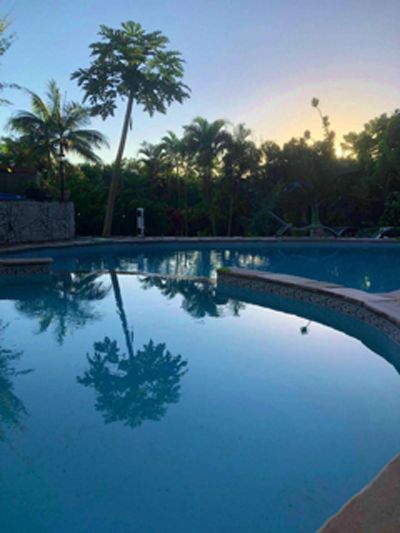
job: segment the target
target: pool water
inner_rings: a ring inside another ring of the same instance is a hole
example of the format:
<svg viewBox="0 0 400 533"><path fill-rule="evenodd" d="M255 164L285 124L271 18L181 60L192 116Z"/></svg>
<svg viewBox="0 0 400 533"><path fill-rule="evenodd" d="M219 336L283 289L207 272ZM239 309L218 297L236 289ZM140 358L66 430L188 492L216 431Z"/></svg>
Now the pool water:
<svg viewBox="0 0 400 533"><path fill-rule="evenodd" d="M219 243L197 244L171 243L167 244L123 245L84 247L60 250L45 250L26 252L25 255L44 256L52 256L55 260L55 267L61 270L83 271L105 269L114 269L122 271L136 271L184 276L201 276L215 278L217 268L235 266L294 275L330 282L370 292L386 292L400 289L400 243L337 243L333 242L321 243L288 243L238 242L229 244Z"/></svg>
<svg viewBox="0 0 400 533"><path fill-rule="evenodd" d="M211 533L310 533L317 528L370 480L400 449L400 380L395 368L353 337L297 315L223 296L212 284L129 275L60 274L50 282L8 287L0 302L1 329L0 346L0 512L2 533L16 532Z"/></svg>

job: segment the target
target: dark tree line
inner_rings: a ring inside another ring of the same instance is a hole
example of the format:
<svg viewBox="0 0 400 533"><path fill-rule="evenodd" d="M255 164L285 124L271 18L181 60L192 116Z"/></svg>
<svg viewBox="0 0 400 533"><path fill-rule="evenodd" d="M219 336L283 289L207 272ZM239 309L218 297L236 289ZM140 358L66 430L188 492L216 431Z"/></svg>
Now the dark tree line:
<svg viewBox="0 0 400 533"><path fill-rule="evenodd" d="M147 33L138 23L128 21L116 29L101 25L98 41L90 45L91 62L87 68L79 68L72 75L83 91L84 103L68 102L54 82L50 83L46 100L31 92L31 111L20 111L9 119L9 136L3 136L0 146L0 164L7 166L26 166L42 173L42 190L28 192L38 198L64 198L64 185L76 206L78 233L83 234L131 234L135 232L135 208L146 208L147 233L151 235L241 235L252 236L273 234L283 220L297 227L315 225L368 227L382 225L400 225L400 111L382 115L368 122L362 131L345 135L342 147L342 156L338 157L334 131L317 98L311 100L312 107L320 114L322 139L315 140L310 130L280 146L271 140L258 145L252 139L251 132L243 123L233 127L220 118L211 122L200 116L184 127L182 136L170 131L156 144L143 143L136 157L126 151L126 141L137 106L150 115L167 112L168 107L175 102L182 103L190 96L190 89L183 83L184 62L179 52L170 49L168 39L159 31ZM88 127L93 115L106 119L113 114L121 100L126 108L117 155L114 164L103 164L94 151L108 143L102 134ZM10 40L4 35L5 27L0 24L0 56L10 46ZM77 166L64 158L72 154L78 156L86 162Z"/></svg>

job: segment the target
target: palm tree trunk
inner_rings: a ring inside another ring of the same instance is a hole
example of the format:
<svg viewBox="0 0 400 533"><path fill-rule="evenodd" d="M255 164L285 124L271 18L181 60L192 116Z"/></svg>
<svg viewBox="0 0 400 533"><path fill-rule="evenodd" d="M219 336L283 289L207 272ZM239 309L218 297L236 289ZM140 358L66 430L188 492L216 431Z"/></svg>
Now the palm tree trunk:
<svg viewBox="0 0 400 533"><path fill-rule="evenodd" d="M211 186L212 180L211 175L211 171L207 169L204 175L203 188L203 195L205 199L207 209L211 228L212 236L216 236L216 219L215 214L213 210L212 201Z"/></svg>
<svg viewBox="0 0 400 533"><path fill-rule="evenodd" d="M188 179L187 175L188 173L186 169L184 180L183 182L184 196L184 236L188 236L189 231L188 224L188 185L187 181Z"/></svg>
<svg viewBox="0 0 400 533"><path fill-rule="evenodd" d="M118 150L115 162L108 196L105 219L102 233L103 237L109 237L111 233L114 209L116 199L119 187L119 177L123 155L124 151L131 118L134 98L132 93L128 98L124 121Z"/></svg>
<svg viewBox="0 0 400 533"><path fill-rule="evenodd" d="M232 226L233 216L234 204L233 195L231 195L229 204L228 223L227 232L227 236L230 237L232 233Z"/></svg>
<svg viewBox="0 0 400 533"><path fill-rule="evenodd" d="M118 279L117 274L111 270L110 275L112 283L114 295L117 307L117 311L120 318L123 331L125 338L127 350L130 357L133 357L134 355L133 345L131 335L129 330L128 323L125 311L123 304L123 301Z"/></svg>
<svg viewBox="0 0 400 533"><path fill-rule="evenodd" d="M311 208L311 224L314 225L319 225L321 224L320 219L319 206L318 202L313 202Z"/></svg>

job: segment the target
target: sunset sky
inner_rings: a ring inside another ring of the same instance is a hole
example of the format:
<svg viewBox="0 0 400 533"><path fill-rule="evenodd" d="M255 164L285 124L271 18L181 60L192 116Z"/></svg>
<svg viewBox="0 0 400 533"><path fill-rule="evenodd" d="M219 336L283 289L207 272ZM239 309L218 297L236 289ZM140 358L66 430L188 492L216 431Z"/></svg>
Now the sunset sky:
<svg viewBox="0 0 400 533"><path fill-rule="evenodd" d="M323 112L329 115L339 141L342 133L361 129L365 122L377 115L400 107L400 0L390 0L111 0L2 0L0 13L9 15L17 39L0 63L1 81L17 83L43 95L48 80L54 78L71 99L81 99L82 94L70 77L72 70L89 65L89 44L94 41L100 23L115 26L128 19L138 21L149 31L159 29L170 38L172 47L181 51L186 61L186 83L192 88L192 98L183 105L173 105L166 116L158 115L151 118L139 112L134 115L134 129L128 140L126 156L134 156L139 145L144 140L156 143L168 129L181 133L181 126L200 114L208 119L225 118L234 123L245 122L253 131L254 141L273 140L281 143L309 128L314 139L320 136L319 116L309 103L314 95L320 99ZM96 119L92 124L107 135L112 147L101 154L106 162L113 160L120 131L122 107L115 117L104 122ZM30 107L27 95L7 91L2 94L13 102L13 106L0 108L0 125L3 135L6 120L13 111Z"/></svg>

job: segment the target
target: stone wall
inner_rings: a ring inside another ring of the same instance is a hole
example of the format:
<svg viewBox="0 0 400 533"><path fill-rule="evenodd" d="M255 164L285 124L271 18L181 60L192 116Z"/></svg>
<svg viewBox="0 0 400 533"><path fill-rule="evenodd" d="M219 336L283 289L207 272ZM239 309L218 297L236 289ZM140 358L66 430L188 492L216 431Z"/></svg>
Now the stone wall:
<svg viewBox="0 0 400 533"><path fill-rule="evenodd" d="M0 244L7 244L72 239L75 235L74 205L70 202L44 202L28 201L0 202Z"/></svg>

